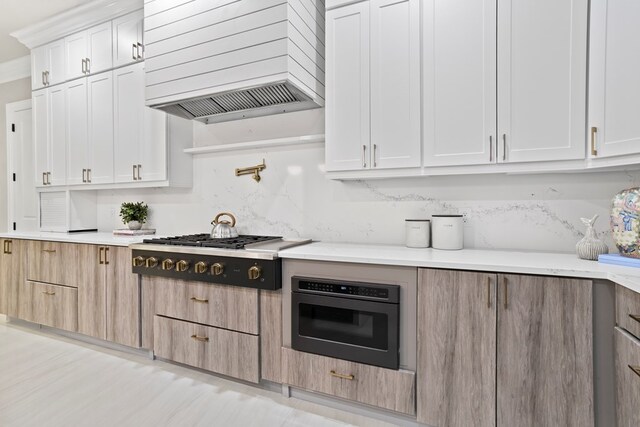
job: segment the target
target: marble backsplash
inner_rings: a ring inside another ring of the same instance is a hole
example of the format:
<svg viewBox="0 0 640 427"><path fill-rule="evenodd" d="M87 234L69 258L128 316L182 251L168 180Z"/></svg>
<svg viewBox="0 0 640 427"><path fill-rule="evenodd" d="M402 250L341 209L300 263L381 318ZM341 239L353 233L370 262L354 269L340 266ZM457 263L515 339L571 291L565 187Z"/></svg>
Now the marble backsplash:
<svg viewBox="0 0 640 427"><path fill-rule="evenodd" d="M302 147L284 147L265 151L258 150L200 155L194 157L194 186L190 189L156 189L105 191L98 195L99 228L106 231L121 226L118 216L119 206L123 201L146 201L150 207L149 226L157 228L160 234L173 234L207 232L216 213L226 211L235 213L240 233L311 237L316 240L344 242L404 244L404 219L409 218L428 218L431 214L456 213L465 214L465 248L517 249L573 252L575 244L585 233L580 217L600 216L595 228L611 249L615 251L608 228L608 216L613 195L621 189L640 185L640 171L551 174L458 176L356 181L331 181L323 174L324 148L321 143ZM234 168L258 164L264 157L267 167L259 184L249 176L235 177Z"/></svg>

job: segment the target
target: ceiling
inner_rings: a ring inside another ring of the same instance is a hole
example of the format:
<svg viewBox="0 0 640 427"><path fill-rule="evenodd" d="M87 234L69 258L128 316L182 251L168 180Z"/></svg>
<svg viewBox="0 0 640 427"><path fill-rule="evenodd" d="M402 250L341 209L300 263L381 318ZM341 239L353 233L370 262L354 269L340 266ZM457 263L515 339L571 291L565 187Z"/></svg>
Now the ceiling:
<svg viewBox="0 0 640 427"><path fill-rule="evenodd" d="M22 29L68 9L72 8L84 3L88 3L91 0L0 0L0 63L21 57L29 54L29 50L14 38L10 36L10 33Z"/></svg>

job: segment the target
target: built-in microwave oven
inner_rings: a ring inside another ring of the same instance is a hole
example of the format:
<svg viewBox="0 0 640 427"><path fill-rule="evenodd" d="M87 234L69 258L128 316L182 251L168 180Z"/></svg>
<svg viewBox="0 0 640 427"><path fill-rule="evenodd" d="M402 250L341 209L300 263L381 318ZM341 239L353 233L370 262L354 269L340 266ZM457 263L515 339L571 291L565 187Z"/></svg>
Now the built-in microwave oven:
<svg viewBox="0 0 640 427"><path fill-rule="evenodd" d="M298 277L294 276L292 280L292 348L296 350L383 367L393 369L399 369L399 349L400 287L396 285L388 285Z"/></svg>

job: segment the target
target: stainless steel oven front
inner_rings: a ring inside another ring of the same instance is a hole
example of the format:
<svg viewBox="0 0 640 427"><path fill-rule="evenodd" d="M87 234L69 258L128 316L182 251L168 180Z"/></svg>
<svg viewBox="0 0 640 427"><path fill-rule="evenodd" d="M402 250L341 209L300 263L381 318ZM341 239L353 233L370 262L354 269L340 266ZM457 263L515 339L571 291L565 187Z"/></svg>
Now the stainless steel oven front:
<svg viewBox="0 0 640 427"><path fill-rule="evenodd" d="M396 285L391 285L318 279L293 276L292 281L292 323L291 336L293 349L306 352L373 365L393 369L399 369L399 351L400 287Z"/></svg>

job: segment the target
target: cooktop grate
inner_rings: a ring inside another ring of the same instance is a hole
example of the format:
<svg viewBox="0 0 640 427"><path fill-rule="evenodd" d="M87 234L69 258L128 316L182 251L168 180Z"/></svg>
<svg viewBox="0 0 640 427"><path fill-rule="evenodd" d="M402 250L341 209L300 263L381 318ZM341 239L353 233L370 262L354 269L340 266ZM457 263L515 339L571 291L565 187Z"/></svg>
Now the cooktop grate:
<svg viewBox="0 0 640 427"><path fill-rule="evenodd" d="M186 235L162 238L144 239L142 243L160 244L178 246L185 246L204 247L230 249L243 249L248 244L280 239L280 236L241 235L234 238L225 238L217 239L211 238L209 234L202 234Z"/></svg>

